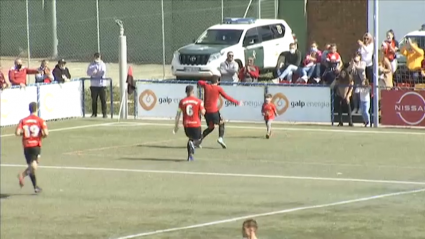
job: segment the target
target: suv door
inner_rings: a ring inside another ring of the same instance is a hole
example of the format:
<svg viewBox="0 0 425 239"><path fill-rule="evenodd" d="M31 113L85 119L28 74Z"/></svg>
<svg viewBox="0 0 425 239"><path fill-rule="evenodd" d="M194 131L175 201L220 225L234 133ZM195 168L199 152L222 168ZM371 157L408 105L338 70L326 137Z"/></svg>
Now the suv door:
<svg viewBox="0 0 425 239"><path fill-rule="evenodd" d="M259 26L258 28L258 32L261 39L262 44L264 51L264 67L265 69L270 68L274 68L276 65L277 59L280 53L279 48L280 40L274 37L276 36L272 30L273 25L267 25L263 26Z"/></svg>
<svg viewBox="0 0 425 239"><path fill-rule="evenodd" d="M245 60L244 67L248 61L248 58L251 57L254 59L254 64L260 68L261 69L265 68L264 67L264 49L261 43L261 40L259 36L257 27L255 27L248 30L247 31L243 40L243 45L245 56Z"/></svg>
<svg viewBox="0 0 425 239"><path fill-rule="evenodd" d="M288 32L287 31L284 24L279 23L277 24L271 25L271 29L273 33L273 38L274 38L273 42L275 47L275 49L278 55L277 55L275 63L276 64L277 59L281 52L289 51L289 44L293 42L293 37L291 33L285 34Z"/></svg>

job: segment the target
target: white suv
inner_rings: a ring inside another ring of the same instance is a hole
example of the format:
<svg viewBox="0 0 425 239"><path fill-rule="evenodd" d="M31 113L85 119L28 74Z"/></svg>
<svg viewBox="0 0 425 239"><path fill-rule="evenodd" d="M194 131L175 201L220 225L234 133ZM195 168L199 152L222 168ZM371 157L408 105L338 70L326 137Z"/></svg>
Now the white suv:
<svg viewBox="0 0 425 239"><path fill-rule="evenodd" d="M289 50L289 45L294 42L295 36L289 26L284 20L272 19L232 18L225 18L222 24L215 25L209 28L192 44L186 45L175 52L173 58L171 65L173 75L180 79L186 79L210 77L216 72L220 65L226 58L227 52L232 51L234 54L234 58L240 66L243 66L249 57L253 57L255 63L262 71L267 70L275 70L279 62L283 60L282 53Z"/></svg>

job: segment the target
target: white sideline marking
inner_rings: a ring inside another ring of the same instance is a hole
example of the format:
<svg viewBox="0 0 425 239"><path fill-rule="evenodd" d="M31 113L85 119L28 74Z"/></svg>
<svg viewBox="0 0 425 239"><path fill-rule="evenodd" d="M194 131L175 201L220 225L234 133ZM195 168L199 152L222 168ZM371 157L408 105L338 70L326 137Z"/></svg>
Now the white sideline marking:
<svg viewBox="0 0 425 239"><path fill-rule="evenodd" d="M203 172L177 171L161 170L153 170L133 169L111 168L84 167L65 166L38 166L38 168L53 169L58 169L90 171L99 171L122 172L149 173L156 174L175 174L186 175L209 176L236 177L253 178L283 179L307 180L324 181L334 181L351 182L372 183L395 184L420 185L425 185L425 182L409 181L385 180L360 179L350 178L338 178L316 177L293 176L277 175L270 175L248 174L225 173ZM28 165L10 164L0 164L1 167L25 167Z"/></svg>
<svg viewBox="0 0 425 239"><path fill-rule="evenodd" d="M273 130L296 131L318 132L335 133L347 133L370 134L389 134L410 135L417 135L424 136L425 132L413 132L401 131L379 130L371 130L367 129L363 130L354 130L332 129L326 129L314 128L307 127L303 128L299 127L274 127ZM111 123L109 126L113 127L118 126L122 127L129 126L127 127L134 126L158 126L171 127L175 124L157 123L135 123L129 122L125 125L121 123ZM261 130L265 130L265 127L249 126L226 125L226 128L249 129Z"/></svg>
<svg viewBox="0 0 425 239"><path fill-rule="evenodd" d="M171 228L167 229L148 232L130 235L117 238L115 239L129 239L143 237L152 235L165 233L178 231L198 228L227 223L252 218L256 218L275 215L307 210L323 208L356 203L396 196L418 193L425 192L425 189L418 189L416 190L398 192L379 195L369 197L365 197L357 199L341 201L332 203L315 205L312 206L300 207L269 212L238 217L222 220L205 223L182 227Z"/></svg>
<svg viewBox="0 0 425 239"><path fill-rule="evenodd" d="M103 123L101 124L96 124L86 125L80 126L68 127L53 129L49 130L49 132L67 131L68 130L81 129L93 127L104 126L110 125L115 123ZM4 134L6 135L1 135L1 138L6 137L16 136L14 135L16 134Z"/></svg>

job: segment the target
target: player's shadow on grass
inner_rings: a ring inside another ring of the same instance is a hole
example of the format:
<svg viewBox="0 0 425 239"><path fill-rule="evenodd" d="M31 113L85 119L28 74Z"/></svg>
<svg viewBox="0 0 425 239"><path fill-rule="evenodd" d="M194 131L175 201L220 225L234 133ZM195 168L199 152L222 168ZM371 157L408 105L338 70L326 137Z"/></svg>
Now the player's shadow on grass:
<svg viewBox="0 0 425 239"><path fill-rule="evenodd" d="M11 197L22 196L33 196L37 194L33 194L29 193L27 194L21 193L23 194L0 194L0 199L2 200L7 199Z"/></svg>
<svg viewBox="0 0 425 239"><path fill-rule="evenodd" d="M125 158L120 158L120 160L136 160L145 161L162 162L184 162L188 161L184 159L180 159L164 158L137 158L123 157Z"/></svg>
<svg viewBox="0 0 425 239"><path fill-rule="evenodd" d="M179 146L171 145L138 145L137 147L153 148L166 149L186 149L186 146L184 145L177 145ZM212 147L203 147L203 149L215 149Z"/></svg>

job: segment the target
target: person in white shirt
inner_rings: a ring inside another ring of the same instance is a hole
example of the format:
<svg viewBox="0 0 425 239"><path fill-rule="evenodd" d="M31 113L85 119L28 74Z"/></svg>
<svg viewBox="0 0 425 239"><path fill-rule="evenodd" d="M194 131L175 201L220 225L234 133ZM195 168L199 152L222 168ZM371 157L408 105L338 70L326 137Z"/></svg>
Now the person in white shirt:
<svg viewBox="0 0 425 239"><path fill-rule="evenodd" d="M358 40L359 48L359 50L358 50L361 55L361 59L365 62L366 68L365 72L366 74L366 78L373 82L374 77L373 76L373 54L374 50L373 39L372 35L370 33L366 33L363 38L363 40Z"/></svg>
<svg viewBox="0 0 425 239"><path fill-rule="evenodd" d="M355 91L357 93L359 93L360 97L360 110L363 118L364 124L365 128L366 127L369 125L370 117L369 111L370 107L371 89L368 78L367 80L366 78L364 82L363 81L362 87L357 87Z"/></svg>
<svg viewBox="0 0 425 239"><path fill-rule="evenodd" d="M257 229L258 229L258 225L256 221L253 219L248 219L243 222L242 229L242 233L243 239L258 239L256 235Z"/></svg>
<svg viewBox="0 0 425 239"><path fill-rule="evenodd" d="M223 62L220 65L221 80L219 81L224 82L238 82L239 80L238 76L239 68L238 63L233 59L234 57L234 53L230 51L227 54L227 59Z"/></svg>

